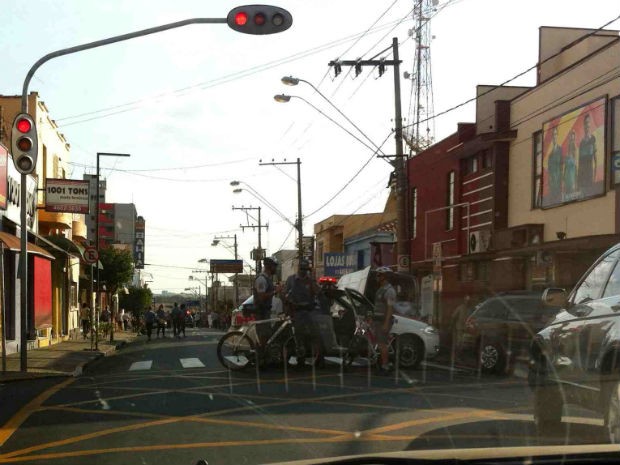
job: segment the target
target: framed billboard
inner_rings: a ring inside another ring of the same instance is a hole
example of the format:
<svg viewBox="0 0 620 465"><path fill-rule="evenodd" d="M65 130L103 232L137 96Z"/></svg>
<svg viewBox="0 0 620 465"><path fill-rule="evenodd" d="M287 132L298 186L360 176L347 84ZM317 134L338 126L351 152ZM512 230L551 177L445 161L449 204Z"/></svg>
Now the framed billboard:
<svg viewBox="0 0 620 465"><path fill-rule="evenodd" d="M243 273L243 260L227 260L211 259L210 262L210 273Z"/></svg>
<svg viewBox="0 0 620 465"><path fill-rule="evenodd" d="M605 176L606 106L607 100L606 95L556 117L543 124L543 156L542 209L603 195L605 191Z"/></svg>
<svg viewBox="0 0 620 465"><path fill-rule="evenodd" d="M47 178L45 190L45 210L52 212L62 212L84 214L89 214L89 181L74 180L68 179L57 179Z"/></svg>

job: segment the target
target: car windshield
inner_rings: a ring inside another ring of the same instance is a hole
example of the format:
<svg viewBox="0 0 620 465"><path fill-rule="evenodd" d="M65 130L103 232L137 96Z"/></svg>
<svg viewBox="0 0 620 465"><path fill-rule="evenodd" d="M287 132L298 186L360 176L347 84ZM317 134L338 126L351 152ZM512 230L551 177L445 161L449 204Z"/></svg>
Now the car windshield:
<svg viewBox="0 0 620 465"><path fill-rule="evenodd" d="M511 446L526 454L584 451L584 445L620 444L620 13L617 1L527 0L516 2L486 0L279 0L274 4L195 0L3 1L0 11L2 21L0 99L0 463L21 463L239 463L247 465L401 453L453 460L454 450L473 449L480 458L499 457Z"/></svg>

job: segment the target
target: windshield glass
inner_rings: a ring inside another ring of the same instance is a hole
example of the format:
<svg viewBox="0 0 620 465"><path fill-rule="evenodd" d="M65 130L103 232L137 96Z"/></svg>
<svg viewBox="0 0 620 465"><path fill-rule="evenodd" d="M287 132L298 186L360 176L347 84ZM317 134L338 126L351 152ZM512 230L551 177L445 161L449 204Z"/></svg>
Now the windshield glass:
<svg viewBox="0 0 620 465"><path fill-rule="evenodd" d="M472 448L486 458L512 446L533 454L541 447L620 443L620 24L618 1L528 0L517 2L482 0L278 0L277 5L197 0L61 0L2 1L0 105L0 463L212 463L262 464L362 455L440 451L436 457L453 458L455 449Z"/></svg>

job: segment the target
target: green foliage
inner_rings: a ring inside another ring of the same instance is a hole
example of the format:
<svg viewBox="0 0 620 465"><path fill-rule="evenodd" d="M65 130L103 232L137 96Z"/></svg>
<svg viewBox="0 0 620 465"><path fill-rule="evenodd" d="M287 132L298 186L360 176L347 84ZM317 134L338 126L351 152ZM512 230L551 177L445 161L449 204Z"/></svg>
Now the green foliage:
<svg viewBox="0 0 620 465"><path fill-rule="evenodd" d="M139 317L147 307L153 304L153 295L151 290L147 288L143 288L129 287L129 294L125 294L123 293L119 294L119 308L121 308L132 313L135 317Z"/></svg>
<svg viewBox="0 0 620 465"><path fill-rule="evenodd" d="M103 267L99 272L100 279L106 286L107 292L112 295L116 293L119 288L130 282L133 276L133 258L130 251L111 248L100 250L100 260Z"/></svg>

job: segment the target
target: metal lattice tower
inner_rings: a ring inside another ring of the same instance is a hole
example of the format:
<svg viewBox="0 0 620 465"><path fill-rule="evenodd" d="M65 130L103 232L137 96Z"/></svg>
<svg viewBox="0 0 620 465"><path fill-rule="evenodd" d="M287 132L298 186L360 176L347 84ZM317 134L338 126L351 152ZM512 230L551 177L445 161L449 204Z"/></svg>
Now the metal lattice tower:
<svg viewBox="0 0 620 465"><path fill-rule="evenodd" d="M413 12L414 28L409 31L410 36L415 40L415 48L412 72L404 72L404 77L411 80L411 89L407 124L407 128L404 136L409 149L409 155L413 156L431 145L434 139L434 109L431 64L431 41L433 37L430 30L431 18L435 13L439 0L414 0Z"/></svg>

